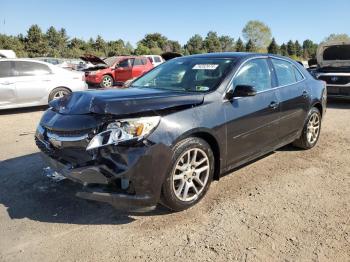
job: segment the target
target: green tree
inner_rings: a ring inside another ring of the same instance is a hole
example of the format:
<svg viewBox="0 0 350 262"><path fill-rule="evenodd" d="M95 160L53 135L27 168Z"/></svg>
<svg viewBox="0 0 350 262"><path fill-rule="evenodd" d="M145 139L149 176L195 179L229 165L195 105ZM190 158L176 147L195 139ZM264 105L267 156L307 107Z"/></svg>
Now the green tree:
<svg viewBox="0 0 350 262"><path fill-rule="evenodd" d="M295 44L291 39L289 42L288 40L287 47L287 52L289 56L295 56L296 54L296 49Z"/></svg>
<svg viewBox="0 0 350 262"><path fill-rule="evenodd" d="M26 57L27 55L24 45L24 40L23 36L19 35L18 37L13 36L9 36L1 34L0 35L0 49L10 49L14 51L18 57Z"/></svg>
<svg viewBox="0 0 350 262"><path fill-rule="evenodd" d="M307 59L316 58L316 53L318 46L318 45L311 40L308 39L303 42L303 55L304 59Z"/></svg>
<svg viewBox="0 0 350 262"><path fill-rule="evenodd" d="M268 53L275 54L279 54L279 47L276 42L275 39L276 38L272 38L272 40L269 46L268 47Z"/></svg>
<svg viewBox="0 0 350 262"><path fill-rule="evenodd" d="M283 43L280 48L281 55L284 56L288 56L288 54L287 45Z"/></svg>
<svg viewBox="0 0 350 262"><path fill-rule="evenodd" d="M223 52L234 51L235 51L235 46L234 39L229 36L225 35L223 35L219 37L219 40L221 45L221 49Z"/></svg>
<svg viewBox="0 0 350 262"><path fill-rule="evenodd" d="M108 51L107 49L107 45L104 39L103 39L99 34L93 44L94 51L98 54L102 56L107 56Z"/></svg>
<svg viewBox="0 0 350 262"><path fill-rule="evenodd" d="M253 42L252 40L249 40L246 45L246 48L245 48L247 52L256 52L256 47Z"/></svg>
<svg viewBox="0 0 350 262"><path fill-rule="evenodd" d="M32 25L29 29L27 33L27 37L25 39L25 50L26 50L29 57L47 56L48 50L48 44L47 40L45 36L38 25Z"/></svg>
<svg viewBox="0 0 350 262"><path fill-rule="evenodd" d="M166 37L159 33L150 33L152 34L148 34L141 40L139 42L141 45L146 47L150 49L153 48L159 48L164 51L168 40Z"/></svg>
<svg viewBox="0 0 350 262"><path fill-rule="evenodd" d="M350 36L346 34L331 34L323 40L325 41L323 42L334 41L348 41L350 40Z"/></svg>
<svg viewBox="0 0 350 262"><path fill-rule="evenodd" d="M197 35L192 36L188 41L185 46L185 50L190 54L196 54L205 53L205 51L203 45L203 39L200 35L196 34Z"/></svg>
<svg viewBox="0 0 350 262"><path fill-rule="evenodd" d="M134 51L135 55L147 55L151 54L151 50L146 46L139 42L136 49Z"/></svg>
<svg viewBox="0 0 350 262"><path fill-rule="evenodd" d="M253 44L258 50L262 50L267 48L266 47L270 44L272 35L270 29L267 25L260 21L254 20L252 20L247 23L243 29L242 32L244 39L247 41L251 40Z"/></svg>
<svg viewBox="0 0 350 262"><path fill-rule="evenodd" d="M301 58L303 54L303 50L301 45L300 44L298 40L297 39L294 45L295 45L295 53L298 58Z"/></svg>
<svg viewBox="0 0 350 262"><path fill-rule="evenodd" d="M243 41L242 42L241 38L239 38L236 43L235 47L235 51L238 52L243 52L245 51L245 47Z"/></svg>
<svg viewBox="0 0 350 262"><path fill-rule="evenodd" d="M168 40L166 44L164 49L166 49L163 51L168 52L172 52L181 53L182 49L181 51L182 48L179 42L177 41L172 40Z"/></svg>
<svg viewBox="0 0 350 262"><path fill-rule="evenodd" d="M204 40L203 45L207 52L209 53L216 52L220 52L222 51L221 47L221 43L218 36L216 32L212 31L209 31L205 39Z"/></svg>

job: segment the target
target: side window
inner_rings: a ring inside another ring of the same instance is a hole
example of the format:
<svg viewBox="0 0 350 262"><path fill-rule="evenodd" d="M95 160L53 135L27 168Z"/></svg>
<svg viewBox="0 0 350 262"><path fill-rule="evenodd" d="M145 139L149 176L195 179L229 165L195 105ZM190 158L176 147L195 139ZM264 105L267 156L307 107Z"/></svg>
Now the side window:
<svg viewBox="0 0 350 262"><path fill-rule="evenodd" d="M304 77L296 67L294 65L294 70L296 78L296 79L298 82L303 80L304 78Z"/></svg>
<svg viewBox="0 0 350 262"><path fill-rule="evenodd" d="M155 55L154 60L156 63L160 63L161 61L160 57L156 56Z"/></svg>
<svg viewBox="0 0 350 262"><path fill-rule="evenodd" d="M141 61L143 65L146 65L147 63L147 58L142 58Z"/></svg>
<svg viewBox="0 0 350 262"><path fill-rule="evenodd" d="M249 85L254 87L258 92L270 89L272 87L271 82L271 75L268 63L266 59L256 59L250 61L243 65L243 66L238 73L233 81L233 87L240 85Z"/></svg>
<svg viewBox="0 0 350 262"><path fill-rule="evenodd" d="M272 62L276 72L278 83L279 86L289 85L294 83L297 82L295 72L295 66L293 65L289 62L282 60L276 59L272 59Z"/></svg>
<svg viewBox="0 0 350 262"><path fill-rule="evenodd" d="M133 66L138 66L143 65L142 59L140 58L136 58L135 57Z"/></svg>
<svg viewBox="0 0 350 262"><path fill-rule="evenodd" d="M15 74L18 76L35 76L46 75L51 73L51 71L48 66L44 65L44 64L32 62L22 61L17 61L19 62L15 62Z"/></svg>
<svg viewBox="0 0 350 262"><path fill-rule="evenodd" d="M0 78L9 77L13 76L12 74L11 65L11 61L1 61L0 64Z"/></svg>
<svg viewBox="0 0 350 262"><path fill-rule="evenodd" d="M131 66L131 62L130 64L131 60L130 62L131 59L124 59L126 60L122 60L121 63L120 61L118 66L120 67L127 68Z"/></svg>

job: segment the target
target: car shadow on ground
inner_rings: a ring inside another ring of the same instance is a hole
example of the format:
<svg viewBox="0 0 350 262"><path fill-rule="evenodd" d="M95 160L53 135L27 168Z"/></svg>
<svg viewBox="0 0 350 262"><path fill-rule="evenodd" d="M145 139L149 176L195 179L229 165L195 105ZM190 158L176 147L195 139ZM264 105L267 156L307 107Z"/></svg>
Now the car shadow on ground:
<svg viewBox="0 0 350 262"><path fill-rule="evenodd" d="M143 215L150 216L171 214L164 207L158 207L154 210L146 213L137 213L125 210L118 210L108 204L81 199L76 197L75 193L82 190L82 186L72 182L67 179L57 182L43 175L43 169L45 165L41 159L40 152L2 161L0 161L0 205L4 205L7 209L8 214L11 219L21 219L26 218L36 221L54 223L79 224L87 225L92 224L110 224L117 225L130 223L135 220L132 216Z"/></svg>

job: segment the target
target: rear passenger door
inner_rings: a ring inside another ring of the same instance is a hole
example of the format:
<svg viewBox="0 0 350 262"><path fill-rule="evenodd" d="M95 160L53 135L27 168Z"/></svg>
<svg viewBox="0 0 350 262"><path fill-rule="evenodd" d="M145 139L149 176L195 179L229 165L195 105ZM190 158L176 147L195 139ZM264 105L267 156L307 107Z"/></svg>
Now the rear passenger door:
<svg viewBox="0 0 350 262"><path fill-rule="evenodd" d="M286 139L293 138L296 134L303 127L309 108L309 100L310 100L308 88L306 84L305 77L297 67L293 63L283 59L271 58L271 60L277 80L277 88L280 101L281 118L280 121L280 131L279 138Z"/></svg>
<svg viewBox="0 0 350 262"><path fill-rule="evenodd" d="M46 65L41 63L28 61L14 61L14 73L16 77L17 103L22 104L32 104L34 105L39 104L43 104L48 102L48 96L47 92L51 85L52 77L52 72L50 68Z"/></svg>
<svg viewBox="0 0 350 262"><path fill-rule="evenodd" d="M132 71L132 78L134 78L144 74L147 70L146 71L147 58L135 58L134 61Z"/></svg>
<svg viewBox="0 0 350 262"><path fill-rule="evenodd" d="M16 91L15 80L13 74L13 62L11 61L0 61L0 108L3 107L14 104L16 100Z"/></svg>

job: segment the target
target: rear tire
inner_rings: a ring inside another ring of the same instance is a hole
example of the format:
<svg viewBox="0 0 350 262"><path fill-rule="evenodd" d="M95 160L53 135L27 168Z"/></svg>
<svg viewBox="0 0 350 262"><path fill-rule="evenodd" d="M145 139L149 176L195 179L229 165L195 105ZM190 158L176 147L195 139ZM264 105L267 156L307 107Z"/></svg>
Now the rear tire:
<svg viewBox="0 0 350 262"><path fill-rule="evenodd" d="M114 82L112 77L109 75L105 75L105 77L104 75L100 84L101 88L109 88L113 86L113 82Z"/></svg>
<svg viewBox="0 0 350 262"><path fill-rule="evenodd" d="M204 197L210 186L214 173L214 166L215 162L213 153L208 143L202 139L194 137L190 137L181 141L174 147L171 167L170 171L165 180L162 187L161 204L174 211L181 211L191 207L200 201Z"/></svg>
<svg viewBox="0 0 350 262"><path fill-rule="evenodd" d="M48 102L52 102L50 101L61 98L66 95L72 92L68 89L64 87L59 87L54 89L53 89L50 94L48 100Z"/></svg>
<svg viewBox="0 0 350 262"><path fill-rule="evenodd" d="M314 147L317 143L320 135L321 127L321 117L322 119L320 112L317 108L313 107L309 112L306 122L303 128L303 130L300 138L293 142L293 145L300 148L305 149L310 149Z"/></svg>

